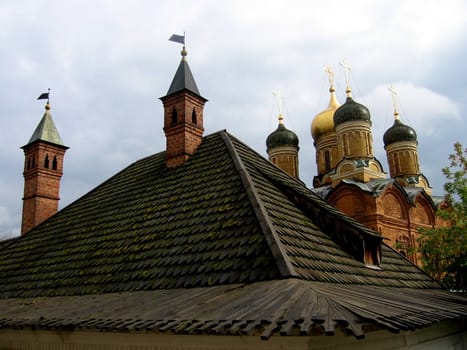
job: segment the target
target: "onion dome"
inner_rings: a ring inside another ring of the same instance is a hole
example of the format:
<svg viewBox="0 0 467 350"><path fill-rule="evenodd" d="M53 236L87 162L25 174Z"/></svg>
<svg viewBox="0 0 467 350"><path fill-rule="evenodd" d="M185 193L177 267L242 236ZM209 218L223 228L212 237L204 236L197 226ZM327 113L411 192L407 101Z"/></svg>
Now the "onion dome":
<svg viewBox="0 0 467 350"><path fill-rule="evenodd" d="M333 88L332 84L329 90L330 92L330 101L328 107L323 111L317 114L313 120L311 124L311 133L314 140L320 137L320 136L334 131L334 114L340 105L336 98L334 86Z"/></svg>
<svg viewBox="0 0 467 350"><path fill-rule="evenodd" d="M297 135L292 131L286 128L283 122L282 115L279 115L279 124L276 130L270 134L267 138L266 142L267 150L282 146L292 146L298 148L299 140Z"/></svg>
<svg viewBox="0 0 467 350"><path fill-rule="evenodd" d="M384 133L383 140L385 146L393 143L405 141L417 142L417 135L414 129L402 123L399 118L397 111L395 114L395 120L393 125Z"/></svg>
<svg viewBox="0 0 467 350"><path fill-rule="evenodd" d="M334 114L334 125L336 126L343 123L350 121L364 121L371 122L370 113L367 107L361 104L354 101L351 95L351 91L348 87L347 91L347 97L346 102L337 109Z"/></svg>

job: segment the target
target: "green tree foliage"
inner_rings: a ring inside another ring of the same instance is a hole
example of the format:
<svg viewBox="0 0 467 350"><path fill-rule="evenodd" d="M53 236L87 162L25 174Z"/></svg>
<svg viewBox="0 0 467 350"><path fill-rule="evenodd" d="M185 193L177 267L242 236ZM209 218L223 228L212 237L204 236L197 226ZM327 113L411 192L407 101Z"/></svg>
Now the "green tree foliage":
<svg viewBox="0 0 467 350"><path fill-rule="evenodd" d="M454 145L455 152L449 156L450 164L441 170L447 179L444 188L446 192L446 200L450 207L438 210L437 215L450 225L449 226L426 230L421 230L421 235L419 240L420 246L419 250L421 254L424 270L438 280L447 288L460 291L467 291L467 231L466 227L467 213L467 147L465 150L460 142L456 142Z"/></svg>

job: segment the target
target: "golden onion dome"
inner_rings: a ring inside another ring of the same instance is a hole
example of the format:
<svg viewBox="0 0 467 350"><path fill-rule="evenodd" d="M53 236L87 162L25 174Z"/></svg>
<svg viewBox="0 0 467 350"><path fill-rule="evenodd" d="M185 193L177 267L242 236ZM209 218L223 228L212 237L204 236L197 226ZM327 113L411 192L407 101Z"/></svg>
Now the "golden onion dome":
<svg viewBox="0 0 467 350"><path fill-rule="evenodd" d="M329 90L330 92L330 99L329 106L323 111L317 114L313 120L311 124L311 133L314 140L318 139L322 135L335 131L334 126L334 113L340 105L336 98L334 86L333 88L332 84Z"/></svg>

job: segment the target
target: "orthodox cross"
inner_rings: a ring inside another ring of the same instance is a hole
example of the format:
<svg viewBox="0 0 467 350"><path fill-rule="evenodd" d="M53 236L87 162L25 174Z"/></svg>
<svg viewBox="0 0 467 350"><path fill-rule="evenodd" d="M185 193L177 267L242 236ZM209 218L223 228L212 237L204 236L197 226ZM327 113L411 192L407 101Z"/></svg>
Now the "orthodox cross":
<svg viewBox="0 0 467 350"><path fill-rule="evenodd" d="M393 106L395 119L399 119L399 114L397 106L397 100L396 95L397 97L397 92L394 88L392 84L391 85L389 88L389 90L391 94Z"/></svg>
<svg viewBox="0 0 467 350"><path fill-rule="evenodd" d="M279 124L283 124L283 96L282 98L279 88L277 91L273 93L276 99L277 104L279 113Z"/></svg>
<svg viewBox="0 0 467 350"><path fill-rule="evenodd" d="M347 60L344 60L339 63L342 67L343 67L345 76L346 84L346 93L349 95L351 93L350 82L350 72L351 68L349 64L345 61Z"/></svg>
<svg viewBox="0 0 467 350"><path fill-rule="evenodd" d="M331 67L330 66L326 66L325 69L325 71L328 75L328 79L331 87L332 86L334 85L334 79L335 75Z"/></svg>

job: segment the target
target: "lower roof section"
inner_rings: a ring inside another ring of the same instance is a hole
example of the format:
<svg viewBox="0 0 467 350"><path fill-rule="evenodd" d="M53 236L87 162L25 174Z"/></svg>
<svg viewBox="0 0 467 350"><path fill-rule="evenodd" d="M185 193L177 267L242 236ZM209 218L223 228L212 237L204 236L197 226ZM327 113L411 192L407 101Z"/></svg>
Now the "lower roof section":
<svg viewBox="0 0 467 350"><path fill-rule="evenodd" d="M467 303L464 297L439 289L413 289L355 285L343 285L291 279L258 282L250 284L236 284L194 288L116 293L96 295L0 299L0 328L56 330L143 331L173 334L207 334L252 335L267 339L274 335L332 335L338 328L361 339L368 331L383 329L396 332L426 327L442 321L459 319L467 315Z"/></svg>

